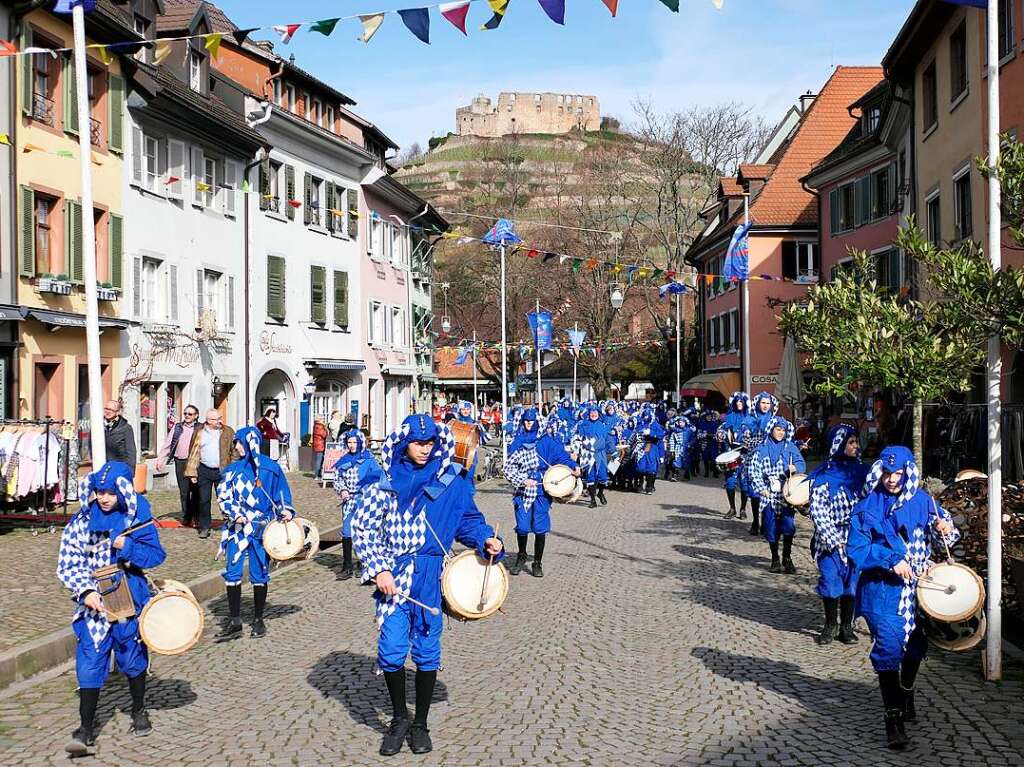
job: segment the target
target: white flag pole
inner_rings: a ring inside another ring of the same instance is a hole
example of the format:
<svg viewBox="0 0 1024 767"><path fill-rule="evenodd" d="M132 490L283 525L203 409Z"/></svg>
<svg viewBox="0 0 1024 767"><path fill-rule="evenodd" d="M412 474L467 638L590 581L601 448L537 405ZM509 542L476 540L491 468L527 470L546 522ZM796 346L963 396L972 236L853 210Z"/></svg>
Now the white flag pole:
<svg viewBox="0 0 1024 767"><path fill-rule="evenodd" d="M987 624L985 664L985 678L992 681L1001 679L1002 643L1001 614L1002 578L1001 410L1000 389L1002 369L1000 337L994 333L988 340L987 369L988 456ZM999 0L988 0L987 21L987 62L988 96L987 134L988 166L993 167L999 162L1000 148L999 132L1000 122L1000 83L998 41ZM987 249L993 269L997 271L1001 268L1001 191L998 176L994 172L988 176L988 216Z"/></svg>
<svg viewBox="0 0 1024 767"><path fill-rule="evenodd" d="M742 357L743 379L743 390L749 393L751 389L751 379L752 375L750 357L749 303L748 279L740 280L741 288L742 322L743 326ZM749 195L744 193L744 225L749 224Z"/></svg>
<svg viewBox="0 0 1024 767"><path fill-rule="evenodd" d="M507 443L505 425L508 414L508 386L507 363L507 334L506 311L506 251L503 239L500 245L500 287L501 331L502 365L501 371L502 387L501 399L502 403L502 425L501 434L503 463L507 458Z"/></svg>
<svg viewBox="0 0 1024 767"><path fill-rule="evenodd" d="M577 366L579 350L578 348L574 348L573 355L573 389L572 398L574 402L578 401L577 394ZM574 325L574 341L578 336L578 321Z"/></svg>
<svg viewBox="0 0 1024 767"><path fill-rule="evenodd" d="M537 384L536 393L537 401L536 405L539 410L542 404L542 391L541 374L542 354L539 335L540 309L539 299L537 299L535 313L535 326L534 337L537 355L537 363L536 378Z"/></svg>
<svg viewBox="0 0 1024 767"><path fill-rule="evenodd" d="M473 400L474 406L473 411L475 419L478 416L479 409L478 390L477 357L477 334L474 329L473 334Z"/></svg>

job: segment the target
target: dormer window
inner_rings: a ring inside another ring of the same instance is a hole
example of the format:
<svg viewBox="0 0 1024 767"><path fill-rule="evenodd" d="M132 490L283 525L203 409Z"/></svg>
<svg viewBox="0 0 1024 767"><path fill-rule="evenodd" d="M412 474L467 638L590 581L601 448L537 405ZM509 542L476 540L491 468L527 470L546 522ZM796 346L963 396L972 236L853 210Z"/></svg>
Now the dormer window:
<svg viewBox="0 0 1024 767"><path fill-rule="evenodd" d="M880 121L880 107L870 107L864 112L863 122L865 135L872 135L877 131Z"/></svg>
<svg viewBox="0 0 1024 767"><path fill-rule="evenodd" d="M191 90L198 93L204 93L204 80L205 56L193 47L189 47L188 52L189 85Z"/></svg>

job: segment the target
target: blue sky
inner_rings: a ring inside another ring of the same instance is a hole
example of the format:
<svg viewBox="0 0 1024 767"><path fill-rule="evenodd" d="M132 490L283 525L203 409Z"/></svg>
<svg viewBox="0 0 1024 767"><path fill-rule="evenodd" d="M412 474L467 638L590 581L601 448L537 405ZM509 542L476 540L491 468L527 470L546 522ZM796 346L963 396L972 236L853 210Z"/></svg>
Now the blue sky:
<svg viewBox="0 0 1024 767"><path fill-rule="evenodd" d="M467 38L431 9L431 44L427 47L408 32L397 15L389 14L369 45L356 41L362 29L357 19L340 23L330 38L300 29L289 45L276 47L284 56L294 52L298 64L356 100L357 110L403 146L454 130L454 110L480 92L495 97L499 91L546 91L593 94L599 98L603 112L628 119L634 99L649 97L660 111L735 100L748 104L770 120L777 120L801 92L818 89L836 64L877 64L911 8L914 0L725 0L722 12L714 9L711 0L680 0L680 12L674 15L657 0L620 0L617 19L612 17L600 0L566 0L566 26L551 23L535 0L513 0L498 31L476 31L491 14L486 2L474 2L469 13ZM390 0L221 0L217 2L240 27L261 26L416 7L416 1Z"/></svg>

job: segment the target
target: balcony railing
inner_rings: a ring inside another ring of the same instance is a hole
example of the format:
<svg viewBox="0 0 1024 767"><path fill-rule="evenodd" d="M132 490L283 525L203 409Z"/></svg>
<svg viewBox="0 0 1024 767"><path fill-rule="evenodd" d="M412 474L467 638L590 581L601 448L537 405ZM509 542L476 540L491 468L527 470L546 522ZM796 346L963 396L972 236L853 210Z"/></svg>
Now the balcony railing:
<svg viewBox="0 0 1024 767"><path fill-rule="evenodd" d="M93 118L90 118L90 141L93 146L100 147L102 138L101 123L97 120Z"/></svg>
<svg viewBox="0 0 1024 767"><path fill-rule="evenodd" d="M53 101L40 93L33 93L32 114L32 118L36 120L52 127L54 125L55 113Z"/></svg>

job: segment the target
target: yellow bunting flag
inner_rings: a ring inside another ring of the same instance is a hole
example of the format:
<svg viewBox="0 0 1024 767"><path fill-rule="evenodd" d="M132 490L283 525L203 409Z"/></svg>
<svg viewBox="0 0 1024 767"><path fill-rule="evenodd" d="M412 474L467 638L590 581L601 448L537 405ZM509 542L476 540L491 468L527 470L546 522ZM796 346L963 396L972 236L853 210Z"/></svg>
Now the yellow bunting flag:
<svg viewBox="0 0 1024 767"><path fill-rule="evenodd" d="M170 42L164 41L156 43L153 62L155 65L159 65L172 53L172 46Z"/></svg>
<svg viewBox="0 0 1024 767"><path fill-rule="evenodd" d="M363 34L357 39L365 43L369 42L383 22L385 13L374 13L376 14L362 15L358 16L363 26Z"/></svg>
<svg viewBox="0 0 1024 767"><path fill-rule="evenodd" d="M211 186L205 182L197 181L196 184L196 189L201 192L207 192L211 190Z"/></svg>
<svg viewBox="0 0 1024 767"><path fill-rule="evenodd" d="M706 283L709 286L713 284L715 277L715 275L707 274L708 275L704 275Z"/></svg>
<svg viewBox="0 0 1024 767"><path fill-rule="evenodd" d="M204 48L210 53L211 57L215 60L218 58L220 45L223 35L222 33L212 33L205 36Z"/></svg>
<svg viewBox="0 0 1024 767"><path fill-rule="evenodd" d="M642 279L647 277L649 274L649 270L646 268L640 268L638 271L638 278Z"/></svg>
<svg viewBox="0 0 1024 767"><path fill-rule="evenodd" d="M5 133L0 133L0 144L6 145L10 145L9 135Z"/></svg>
<svg viewBox="0 0 1024 767"><path fill-rule="evenodd" d="M623 268L623 264L616 264L611 268L612 273L617 274L621 272Z"/></svg>
<svg viewBox="0 0 1024 767"><path fill-rule="evenodd" d="M109 66L114 58L106 44L101 46L97 46L97 51L100 58L105 66Z"/></svg>

